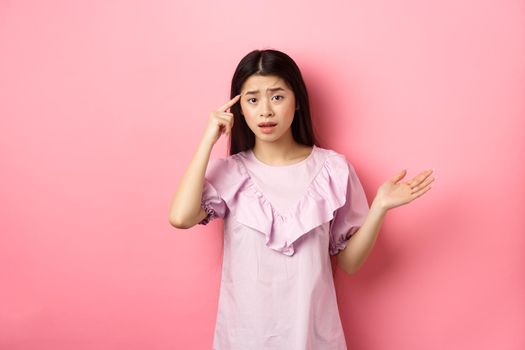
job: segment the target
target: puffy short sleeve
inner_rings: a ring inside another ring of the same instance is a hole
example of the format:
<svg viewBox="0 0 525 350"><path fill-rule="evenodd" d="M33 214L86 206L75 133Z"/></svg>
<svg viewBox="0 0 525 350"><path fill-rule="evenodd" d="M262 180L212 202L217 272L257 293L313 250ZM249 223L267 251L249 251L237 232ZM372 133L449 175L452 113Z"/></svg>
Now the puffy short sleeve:
<svg viewBox="0 0 525 350"><path fill-rule="evenodd" d="M329 251L330 255L335 255L345 248L350 238L361 226L364 222L369 210L369 206L367 200L364 190L352 164L347 162L349 171L346 194L346 200L344 205L336 210L333 218L330 224L330 244Z"/></svg>
<svg viewBox="0 0 525 350"><path fill-rule="evenodd" d="M217 218L224 218L228 209L225 201L219 193L218 189L222 180L222 178L227 176L224 159L210 159L206 170L203 187L203 191L201 199L201 207L209 214L197 224L205 225Z"/></svg>

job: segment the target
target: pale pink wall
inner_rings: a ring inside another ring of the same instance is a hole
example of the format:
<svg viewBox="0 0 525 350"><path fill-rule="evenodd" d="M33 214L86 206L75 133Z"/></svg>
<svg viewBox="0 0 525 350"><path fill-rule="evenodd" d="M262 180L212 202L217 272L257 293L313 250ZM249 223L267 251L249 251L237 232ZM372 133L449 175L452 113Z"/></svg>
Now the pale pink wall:
<svg viewBox="0 0 525 350"><path fill-rule="evenodd" d="M310 94L314 116L325 145L347 155L355 166L371 201L379 184L406 166L409 177L430 166L438 177L431 191L416 202L388 213L374 250L360 272L350 277L337 269L336 280L340 309L349 348L363 350L390 349L525 349L525 181L525 102L525 5L523 1L350 1L346 2L210 1L206 3L158 1L63 1L0 1L0 206L0 349L128 349L211 349L216 312L222 249L221 222L185 231L176 229L167 223L170 199L200 137L209 112L229 100L229 86L235 65L254 48L275 48L289 53L302 69ZM226 141L222 138L214 149L214 157L226 156Z"/></svg>

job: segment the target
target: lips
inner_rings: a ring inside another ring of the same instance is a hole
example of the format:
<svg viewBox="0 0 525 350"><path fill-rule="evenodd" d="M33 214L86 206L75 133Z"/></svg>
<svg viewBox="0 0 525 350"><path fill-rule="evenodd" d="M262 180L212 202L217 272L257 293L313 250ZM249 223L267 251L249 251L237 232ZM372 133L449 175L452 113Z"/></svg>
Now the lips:
<svg viewBox="0 0 525 350"><path fill-rule="evenodd" d="M271 127L276 125L276 123L272 122L262 122L257 125L260 127Z"/></svg>

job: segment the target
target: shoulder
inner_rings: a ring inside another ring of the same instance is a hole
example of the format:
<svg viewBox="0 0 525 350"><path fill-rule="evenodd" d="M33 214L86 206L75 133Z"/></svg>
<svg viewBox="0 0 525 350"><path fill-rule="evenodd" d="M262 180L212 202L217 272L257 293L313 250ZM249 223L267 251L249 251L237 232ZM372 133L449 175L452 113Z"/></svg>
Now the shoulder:
<svg viewBox="0 0 525 350"><path fill-rule="evenodd" d="M325 148L317 146L315 146L315 150L317 154L321 156L322 158L327 159L333 157L342 158L346 158L343 154L338 152L334 150L329 148Z"/></svg>
<svg viewBox="0 0 525 350"><path fill-rule="evenodd" d="M220 158L211 158L208 162L206 170L205 177L208 181L214 184L218 188L223 189L238 185L246 179L248 175L242 164L242 160L245 155L245 152L235 154Z"/></svg>
<svg viewBox="0 0 525 350"><path fill-rule="evenodd" d="M354 169L352 164L345 155L332 149L317 147L316 145L316 150L318 154L318 159L326 166L333 170L338 171L336 170L343 171L348 170L353 171Z"/></svg>
<svg viewBox="0 0 525 350"><path fill-rule="evenodd" d="M220 158L211 158L208 163L207 167L208 171L225 171L232 172L239 171L241 168L240 164L246 156L246 151Z"/></svg>
<svg viewBox="0 0 525 350"><path fill-rule="evenodd" d="M320 154L324 154L324 162L323 167L330 178L334 181L339 181L340 178L344 182L349 183L359 181L359 176L357 171L351 160L350 160L343 154L331 149L318 148Z"/></svg>

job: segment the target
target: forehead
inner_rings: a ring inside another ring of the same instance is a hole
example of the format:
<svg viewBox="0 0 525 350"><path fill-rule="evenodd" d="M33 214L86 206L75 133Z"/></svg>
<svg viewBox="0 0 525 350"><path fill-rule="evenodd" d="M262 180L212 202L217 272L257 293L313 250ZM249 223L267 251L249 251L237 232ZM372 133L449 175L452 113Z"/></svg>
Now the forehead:
<svg viewBox="0 0 525 350"><path fill-rule="evenodd" d="M269 89L280 87L286 90L290 90L289 89L285 81L281 78L277 76L268 76L252 75L246 80L242 86L241 91L242 95L248 91L252 91L257 90L264 92Z"/></svg>

